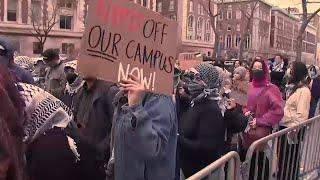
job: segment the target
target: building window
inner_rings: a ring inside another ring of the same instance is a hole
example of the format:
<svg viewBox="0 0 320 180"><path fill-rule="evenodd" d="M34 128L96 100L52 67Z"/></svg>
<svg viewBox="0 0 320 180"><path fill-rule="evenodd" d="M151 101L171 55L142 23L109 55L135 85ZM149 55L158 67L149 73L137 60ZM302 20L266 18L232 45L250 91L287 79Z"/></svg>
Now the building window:
<svg viewBox="0 0 320 180"><path fill-rule="evenodd" d="M227 35L226 40L226 48L231 48L232 42L232 36L231 35Z"/></svg>
<svg viewBox="0 0 320 180"><path fill-rule="evenodd" d="M204 15L205 13L204 7L205 6L201 5L201 15Z"/></svg>
<svg viewBox="0 0 320 180"><path fill-rule="evenodd" d="M194 25L194 18L191 14L188 18L188 25L189 29L193 29Z"/></svg>
<svg viewBox="0 0 320 180"><path fill-rule="evenodd" d="M245 48L248 49L251 47L251 37L249 34L246 38L245 43Z"/></svg>
<svg viewBox="0 0 320 180"><path fill-rule="evenodd" d="M197 28L198 30L202 30L203 28L203 19L201 18L198 19Z"/></svg>
<svg viewBox="0 0 320 180"><path fill-rule="evenodd" d="M202 14L201 13L201 4L199 2L198 7L198 15Z"/></svg>
<svg viewBox="0 0 320 180"><path fill-rule="evenodd" d="M219 20L223 20L223 12L220 12L219 16Z"/></svg>
<svg viewBox="0 0 320 180"><path fill-rule="evenodd" d="M147 7L148 7L148 3L147 0L142 0L142 6Z"/></svg>
<svg viewBox="0 0 320 180"><path fill-rule="evenodd" d="M236 19L241 19L241 12L242 11L238 10L236 12Z"/></svg>
<svg viewBox="0 0 320 180"><path fill-rule="evenodd" d="M190 2L189 7L189 11L192 12L194 11L194 5L193 0L190 0L189 4Z"/></svg>
<svg viewBox="0 0 320 180"><path fill-rule="evenodd" d="M240 46L241 38L241 36L240 35L236 35L236 37L235 46L238 47Z"/></svg>
<svg viewBox="0 0 320 180"><path fill-rule="evenodd" d="M38 42L33 42L33 54L41 54L42 53L41 44Z"/></svg>
<svg viewBox="0 0 320 180"><path fill-rule="evenodd" d="M172 20L176 21L177 19L175 15L171 15L168 17Z"/></svg>
<svg viewBox="0 0 320 180"><path fill-rule="evenodd" d="M157 12L162 12L162 2L159 2L157 6Z"/></svg>
<svg viewBox="0 0 320 180"><path fill-rule="evenodd" d="M60 0L60 7L67 8L72 8L72 0Z"/></svg>
<svg viewBox="0 0 320 180"><path fill-rule="evenodd" d="M17 0L10 0L6 2L8 3L7 15L7 20L10 21L16 21L17 19Z"/></svg>
<svg viewBox="0 0 320 180"><path fill-rule="evenodd" d="M211 33L206 33L205 38L205 42L210 42L211 40Z"/></svg>
<svg viewBox="0 0 320 180"><path fill-rule="evenodd" d="M239 31L240 31L240 24L237 24L236 30Z"/></svg>
<svg viewBox="0 0 320 180"><path fill-rule="evenodd" d="M72 16L60 16L60 29L70 29L71 31L72 27Z"/></svg>
<svg viewBox="0 0 320 180"><path fill-rule="evenodd" d="M203 19L201 18L199 18L197 24L197 40L202 40L203 25Z"/></svg>
<svg viewBox="0 0 320 180"><path fill-rule="evenodd" d="M194 31L192 30L188 30L187 33L187 37L185 37L189 40L192 40L194 35Z"/></svg>
<svg viewBox="0 0 320 180"><path fill-rule="evenodd" d="M211 24L209 20L206 22L206 32L210 32L211 30Z"/></svg>
<svg viewBox="0 0 320 180"><path fill-rule="evenodd" d="M169 9L170 11L174 11L175 7L174 2L174 0L170 0Z"/></svg>
<svg viewBox="0 0 320 180"><path fill-rule="evenodd" d="M31 20L32 22L39 23L41 19L41 1L39 0L32 0L31 3L31 12L32 10L31 17L32 15Z"/></svg>
<svg viewBox="0 0 320 180"><path fill-rule="evenodd" d="M227 19L232 19L232 12L233 11L229 10L227 12Z"/></svg>
<svg viewBox="0 0 320 180"><path fill-rule="evenodd" d="M230 25L227 26L227 31L231 31L232 29Z"/></svg>
<svg viewBox="0 0 320 180"><path fill-rule="evenodd" d="M70 43L62 43L62 54L69 54L70 50L74 49L75 45L74 47L74 44Z"/></svg>

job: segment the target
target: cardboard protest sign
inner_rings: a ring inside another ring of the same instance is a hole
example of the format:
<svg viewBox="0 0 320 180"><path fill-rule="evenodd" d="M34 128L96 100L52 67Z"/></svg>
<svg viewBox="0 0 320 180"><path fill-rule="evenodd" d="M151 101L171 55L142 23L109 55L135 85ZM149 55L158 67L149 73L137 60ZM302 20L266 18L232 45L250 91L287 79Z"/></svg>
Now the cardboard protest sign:
<svg viewBox="0 0 320 180"><path fill-rule="evenodd" d="M78 64L78 68L81 73L86 76L94 76L108 81L117 82L131 74L137 76L147 89L157 93L172 94L173 88L173 80L174 66L176 57L177 35L177 23L166 18L128 0L90 0L86 28L83 39L81 52Z"/></svg>
<svg viewBox="0 0 320 180"><path fill-rule="evenodd" d="M195 67L203 62L204 61L198 60L181 60L183 61L179 61L179 67L183 70L189 70L191 68Z"/></svg>

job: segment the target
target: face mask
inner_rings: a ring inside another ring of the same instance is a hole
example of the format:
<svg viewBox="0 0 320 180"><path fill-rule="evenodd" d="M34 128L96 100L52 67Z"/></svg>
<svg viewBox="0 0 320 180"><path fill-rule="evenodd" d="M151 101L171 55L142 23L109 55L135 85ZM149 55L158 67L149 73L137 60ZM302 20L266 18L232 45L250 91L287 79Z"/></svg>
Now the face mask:
<svg viewBox="0 0 320 180"><path fill-rule="evenodd" d="M252 78L255 80L263 80L265 76L264 75L264 71L262 70L252 70Z"/></svg>

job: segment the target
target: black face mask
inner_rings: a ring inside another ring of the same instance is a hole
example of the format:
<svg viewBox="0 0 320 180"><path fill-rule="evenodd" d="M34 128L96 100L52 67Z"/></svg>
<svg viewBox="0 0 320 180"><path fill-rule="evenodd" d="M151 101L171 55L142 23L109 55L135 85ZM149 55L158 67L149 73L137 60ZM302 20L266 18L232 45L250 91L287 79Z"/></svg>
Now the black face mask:
<svg viewBox="0 0 320 180"><path fill-rule="evenodd" d="M252 70L252 78L255 80L263 80L264 78L265 77L264 72L263 70Z"/></svg>
<svg viewBox="0 0 320 180"><path fill-rule="evenodd" d="M72 84L76 79L78 77L77 74L73 73L67 73L66 78L69 84Z"/></svg>

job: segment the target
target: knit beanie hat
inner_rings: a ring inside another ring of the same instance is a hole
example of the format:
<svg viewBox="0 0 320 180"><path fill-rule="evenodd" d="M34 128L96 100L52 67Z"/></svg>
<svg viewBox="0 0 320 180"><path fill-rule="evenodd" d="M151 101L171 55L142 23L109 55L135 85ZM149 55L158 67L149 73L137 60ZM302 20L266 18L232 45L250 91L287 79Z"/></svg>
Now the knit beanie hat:
<svg viewBox="0 0 320 180"><path fill-rule="evenodd" d="M206 83L208 87L212 89L215 88L220 88L221 86L220 78L219 77L219 73L217 69L211 64L206 62L203 62L195 67L195 68L199 73L202 80Z"/></svg>
<svg viewBox="0 0 320 180"><path fill-rule="evenodd" d="M239 74L241 79L243 79L241 80L245 79L247 72L246 68L245 68L241 66L239 67L234 70L234 74Z"/></svg>

